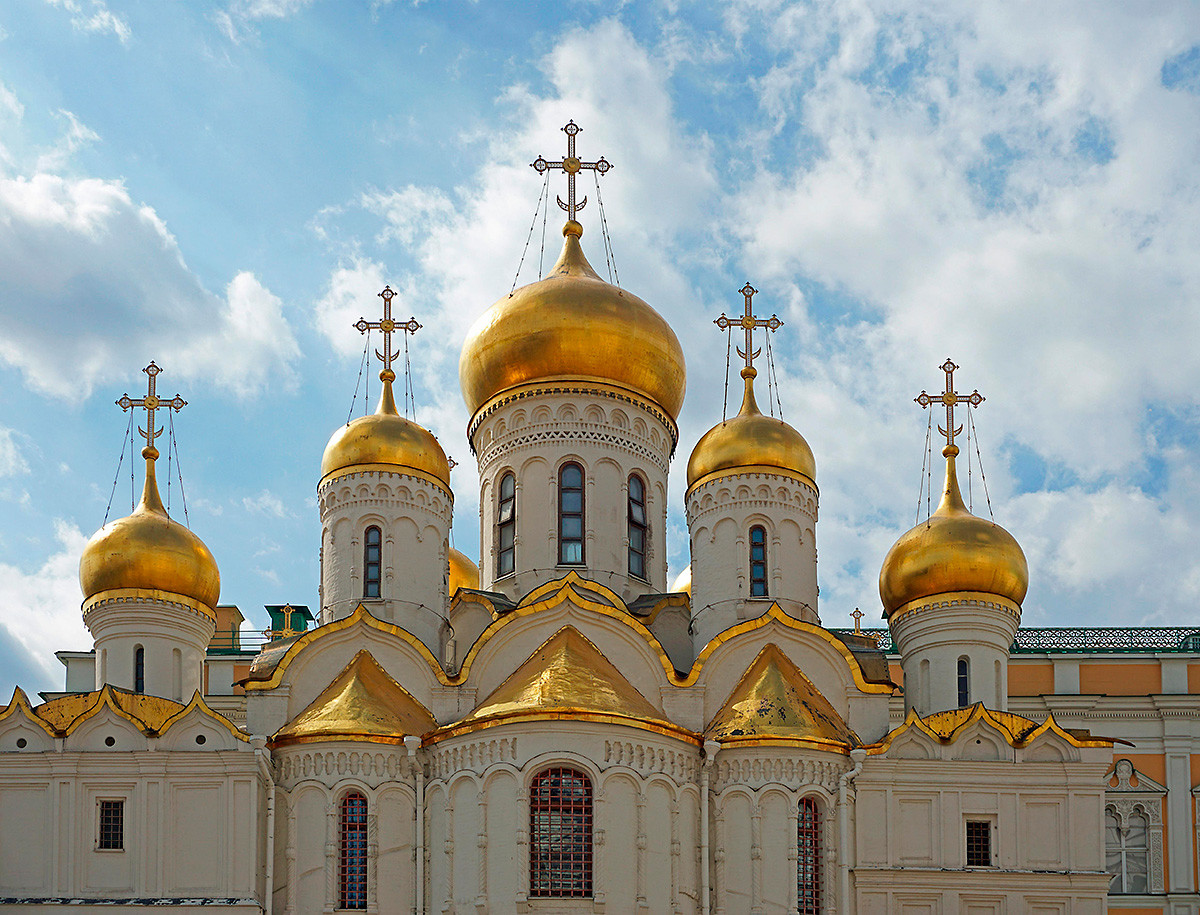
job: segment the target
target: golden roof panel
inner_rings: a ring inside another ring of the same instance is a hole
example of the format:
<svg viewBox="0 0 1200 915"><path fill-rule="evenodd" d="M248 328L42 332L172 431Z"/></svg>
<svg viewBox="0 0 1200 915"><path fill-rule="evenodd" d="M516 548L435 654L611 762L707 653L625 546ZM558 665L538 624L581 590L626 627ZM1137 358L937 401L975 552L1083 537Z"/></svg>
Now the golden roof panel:
<svg viewBox="0 0 1200 915"><path fill-rule="evenodd" d="M759 653L707 727L705 737L727 744L787 741L810 744L847 751L859 745L859 739L828 700L775 643L769 643Z"/></svg>
<svg viewBox="0 0 1200 915"><path fill-rule="evenodd" d="M574 627L566 626L553 635L498 687L467 717L439 732L437 740L518 718L598 720L620 723L694 741L695 735L668 721L665 714L644 697L601 652L597 647Z"/></svg>
<svg viewBox="0 0 1200 915"><path fill-rule="evenodd" d="M384 670L367 650L363 649L301 713L277 732L272 741L274 746L320 740L355 740L385 743L400 743L405 736L420 736L434 729L437 724L431 713Z"/></svg>

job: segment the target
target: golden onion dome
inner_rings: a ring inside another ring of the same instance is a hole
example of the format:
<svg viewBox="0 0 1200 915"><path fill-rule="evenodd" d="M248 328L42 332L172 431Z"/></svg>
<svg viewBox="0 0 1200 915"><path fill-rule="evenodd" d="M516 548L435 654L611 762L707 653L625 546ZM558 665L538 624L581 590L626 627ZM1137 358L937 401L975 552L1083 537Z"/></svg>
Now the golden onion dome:
<svg viewBox="0 0 1200 915"><path fill-rule="evenodd" d="M587 261L580 244L582 227L572 219L563 229L565 240L560 257L546 278L520 288L494 304L470 328L460 357L459 376L465 402L473 415L497 394L522 384L556 378L601 381L640 393L676 419L683 402L686 375L683 351L675 334L665 320L642 299L602 280Z"/></svg>
<svg viewBox="0 0 1200 915"><path fill-rule="evenodd" d="M671 593L686 593L690 598L692 591L692 567L690 563L675 579L670 589Z"/></svg>
<svg viewBox="0 0 1200 915"><path fill-rule="evenodd" d="M448 581L448 593L451 598L459 588L478 589L480 581L480 571L476 563L463 553L451 547L448 551L448 564L449 568Z"/></svg>
<svg viewBox="0 0 1200 915"><path fill-rule="evenodd" d="M951 592L976 592L999 596L1020 605L1028 589L1028 567L1024 553L1014 537L999 525L972 515L964 504L956 475L955 458L959 451L956 445L948 445L942 452L947 459L944 491L937 510L928 519L903 535L892 547L884 560L879 581L879 589L885 612L889 617L911 601Z"/></svg>
<svg viewBox="0 0 1200 915"><path fill-rule="evenodd" d="M220 592L220 577L216 561L204 543L186 527L169 518L157 488L154 462L160 452L148 446L142 452L146 460L146 477L142 498L132 514L109 523L96 532L85 546L79 565L80 584L84 595L84 613L104 599L126 597L160 597L192 605L213 616Z"/></svg>
<svg viewBox="0 0 1200 915"><path fill-rule="evenodd" d="M801 434L785 422L762 414L757 405L752 382L758 373L751 366L741 370L745 385L744 399L738 415L710 429L697 443L688 461L687 474L688 490L714 473L755 467L778 468L803 477L815 488L816 472L814 453Z"/></svg>
<svg viewBox="0 0 1200 915"><path fill-rule="evenodd" d="M321 464L321 481L357 471L402 468L428 478L449 490L450 484L450 468L446 455L434 435L419 425L398 414L392 389L395 373L385 369L380 375L383 386L378 406L374 414L357 418L337 430L331 437L324 451Z"/></svg>

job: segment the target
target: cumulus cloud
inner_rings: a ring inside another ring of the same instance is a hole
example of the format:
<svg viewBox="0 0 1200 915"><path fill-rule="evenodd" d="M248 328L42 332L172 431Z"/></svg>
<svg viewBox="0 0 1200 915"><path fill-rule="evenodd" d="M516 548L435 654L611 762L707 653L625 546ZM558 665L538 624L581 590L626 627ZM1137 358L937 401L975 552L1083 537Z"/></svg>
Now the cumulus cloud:
<svg viewBox="0 0 1200 915"><path fill-rule="evenodd" d="M42 172L27 176L0 176L0 359L20 369L30 387L60 397L87 395L95 385L128 377L129 366L155 359L176 377L205 378L235 393L247 393L274 378L291 379L290 365L299 351L279 301L251 273L238 273L220 297L207 291L188 268L176 241L152 207L136 202L122 182L97 178L73 178Z"/></svg>
<svg viewBox="0 0 1200 915"><path fill-rule="evenodd" d="M54 656L54 651L65 649L88 650L93 643L83 624L80 611L81 597L78 578L78 563L87 539L75 525L60 521L55 524L56 549L39 568L29 569L0 562L0 629L19 646L30 667L38 673L40 682L20 684L27 689L62 689L64 670Z"/></svg>
<svg viewBox="0 0 1200 915"><path fill-rule="evenodd" d="M131 30L125 19L111 11L103 0L45 0L50 5L63 10L69 14L72 26L78 31L114 35L125 45L131 40Z"/></svg>
<svg viewBox="0 0 1200 915"><path fill-rule="evenodd" d="M292 514L280 498L269 491L264 489L258 494L252 497L244 497L242 501L245 509L253 513L281 519L292 518Z"/></svg>

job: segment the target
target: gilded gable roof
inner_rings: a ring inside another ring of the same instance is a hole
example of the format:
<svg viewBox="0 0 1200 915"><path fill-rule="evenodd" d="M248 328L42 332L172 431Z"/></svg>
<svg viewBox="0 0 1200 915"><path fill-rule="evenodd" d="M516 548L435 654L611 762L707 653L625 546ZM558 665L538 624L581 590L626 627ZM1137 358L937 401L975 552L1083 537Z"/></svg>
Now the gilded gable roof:
<svg viewBox="0 0 1200 915"><path fill-rule="evenodd" d="M303 711L275 734L271 744L278 745L323 740L356 740L400 744L406 736L421 736L436 728L436 720L427 709L381 668L369 651L363 649Z"/></svg>
<svg viewBox="0 0 1200 915"><path fill-rule="evenodd" d="M594 644L573 627L567 626L558 631L539 648L470 714L459 722L439 731L436 740L518 719L559 719L596 720L633 726L695 741L695 735L668 721L664 713L643 696L600 651Z"/></svg>
<svg viewBox="0 0 1200 915"><path fill-rule="evenodd" d="M705 737L725 744L804 743L846 751L859 745L858 737L823 695L775 643L768 643L761 651L736 685L723 706L712 719L705 732Z"/></svg>

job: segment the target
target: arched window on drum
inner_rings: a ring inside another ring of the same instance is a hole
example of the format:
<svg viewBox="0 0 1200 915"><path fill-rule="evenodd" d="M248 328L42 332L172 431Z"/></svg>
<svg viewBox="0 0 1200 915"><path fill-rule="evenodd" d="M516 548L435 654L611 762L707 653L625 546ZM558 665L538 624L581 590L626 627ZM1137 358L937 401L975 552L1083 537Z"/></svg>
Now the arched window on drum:
<svg viewBox="0 0 1200 915"><path fill-rule="evenodd" d="M365 796L353 790L341 799L339 813L338 879L339 893L339 909L365 909L367 905L367 802Z"/></svg>
<svg viewBox="0 0 1200 915"><path fill-rule="evenodd" d="M643 580L647 580L646 567L646 552L647 524L645 483L640 476L634 474L628 478L628 539L629 543L628 570L630 575Z"/></svg>
<svg viewBox="0 0 1200 915"><path fill-rule="evenodd" d="M553 767L543 771L534 778L530 788L530 897L591 897L593 893L593 795L591 782L586 774L570 767Z"/></svg>
<svg viewBox="0 0 1200 915"><path fill-rule="evenodd" d="M797 909L798 915L821 915L821 879L822 857L821 828L818 805L816 799L808 797L800 800L798 812L797 858L798 866L798 898Z"/></svg>

